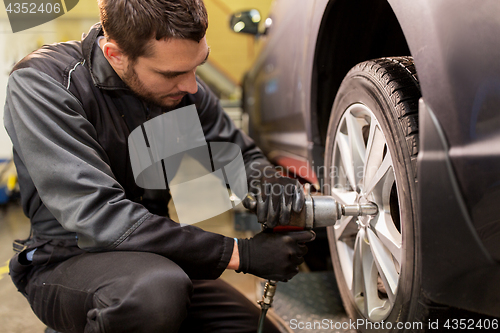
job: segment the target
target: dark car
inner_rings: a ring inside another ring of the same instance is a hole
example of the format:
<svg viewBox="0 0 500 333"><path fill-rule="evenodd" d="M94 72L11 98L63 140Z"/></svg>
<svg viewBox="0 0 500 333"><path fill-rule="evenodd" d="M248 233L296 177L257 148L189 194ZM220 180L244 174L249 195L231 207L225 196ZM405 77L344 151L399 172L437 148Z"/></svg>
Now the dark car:
<svg viewBox="0 0 500 333"><path fill-rule="evenodd" d="M434 319L445 318L439 324L441 329L465 328L498 328L500 312L500 0L279 0L274 3L270 16L258 24L254 10L233 15L231 25L235 31L251 33L265 45L255 64L246 75L243 84L243 109L249 116L249 132L273 162L289 169L326 195L332 195L345 204L372 202L377 204L380 213L373 217L344 217L327 231L335 274L346 310L352 318L380 322L391 322L393 331L411 330L395 323L422 322L424 327L435 324Z"/></svg>

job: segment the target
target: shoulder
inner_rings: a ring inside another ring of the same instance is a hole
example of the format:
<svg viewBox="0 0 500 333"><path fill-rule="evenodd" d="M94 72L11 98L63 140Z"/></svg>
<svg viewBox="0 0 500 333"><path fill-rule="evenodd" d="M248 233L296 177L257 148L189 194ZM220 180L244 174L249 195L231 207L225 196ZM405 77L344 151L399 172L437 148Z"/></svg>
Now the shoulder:
<svg viewBox="0 0 500 333"><path fill-rule="evenodd" d="M81 64L83 64L83 57L81 49L81 42L75 41L46 45L28 55L16 64L12 70L11 74L21 69L30 68L47 75L64 86L68 85L70 74Z"/></svg>

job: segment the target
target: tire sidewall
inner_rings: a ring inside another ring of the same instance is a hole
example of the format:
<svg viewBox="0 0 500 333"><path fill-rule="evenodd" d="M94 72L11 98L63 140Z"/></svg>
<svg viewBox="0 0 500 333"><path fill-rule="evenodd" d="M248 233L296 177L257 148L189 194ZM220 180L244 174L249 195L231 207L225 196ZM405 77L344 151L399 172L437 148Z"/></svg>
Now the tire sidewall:
<svg viewBox="0 0 500 333"><path fill-rule="evenodd" d="M410 156L406 141L397 118L395 109L392 105L390 97L376 78L359 69L350 72L346 77L339 88L333 107L327 134L325 161L326 170L331 169L335 136L340 122L345 111L354 103L361 103L367 106L376 117L383 131L392 158L399 201L403 250L403 259L395 304L391 312L384 322L392 322L394 327L399 322L407 322L419 299L413 296L417 289L418 282L415 233L416 217L416 200L417 196L414 171L412 169ZM340 264L339 259L336 253L336 242L332 241L333 227L330 227L329 234L332 258L337 281L347 313L356 320L365 318L358 309L346 284L343 273L339 270ZM402 331L393 327L392 329L380 330L372 330L378 332L391 332ZM325 173L326 184L332 183L328 172ZM360 327L362 331L370 332L371 330Z"/></svg>

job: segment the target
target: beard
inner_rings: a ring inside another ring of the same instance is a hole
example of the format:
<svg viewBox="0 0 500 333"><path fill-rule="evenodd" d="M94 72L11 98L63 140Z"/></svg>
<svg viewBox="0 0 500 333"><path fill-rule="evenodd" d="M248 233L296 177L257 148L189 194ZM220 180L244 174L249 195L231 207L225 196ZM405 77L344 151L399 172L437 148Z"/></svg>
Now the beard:
<svg viewBox="0 0 500 333"><path fill-rule="evenodd" d="M173 96L186 95L186 92L179 92L175 94L171 94L167 95L159 96L147 89L139 78L132 64L129 64L122 78L124 82L131 90L134 94L148 103L171 110L177 106L181 101L182 99L175 101L170 101L167 99L169 96Z"/></svg>

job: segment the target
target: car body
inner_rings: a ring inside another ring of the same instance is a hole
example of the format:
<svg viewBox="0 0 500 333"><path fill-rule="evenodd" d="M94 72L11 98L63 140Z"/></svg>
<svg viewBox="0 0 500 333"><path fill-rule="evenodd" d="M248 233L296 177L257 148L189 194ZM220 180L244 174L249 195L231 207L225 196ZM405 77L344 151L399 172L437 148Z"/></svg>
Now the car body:
<svg viewBox="0 0 500 333"><path fill-rule="evenodd" d="M415 231L419 249L415 255L419 265L418 293L420 301L439 309L455 308L500 318L500 60L500 3L495 0L355 0L276 0L267 23L265 34L256 37L264 44L263 50L243 81L243 109L249 116L250 134L274 163L297 170L301 166L308 170L297 175L313 184L321 184L325 176L317 167L323 164L332 106L343 79L352 67L366 60L394 56L412 56L418 77L422 97L418 106L419 138L411 144L418 146L418 158L414 161L417 172L416 215Z"/></svg>

